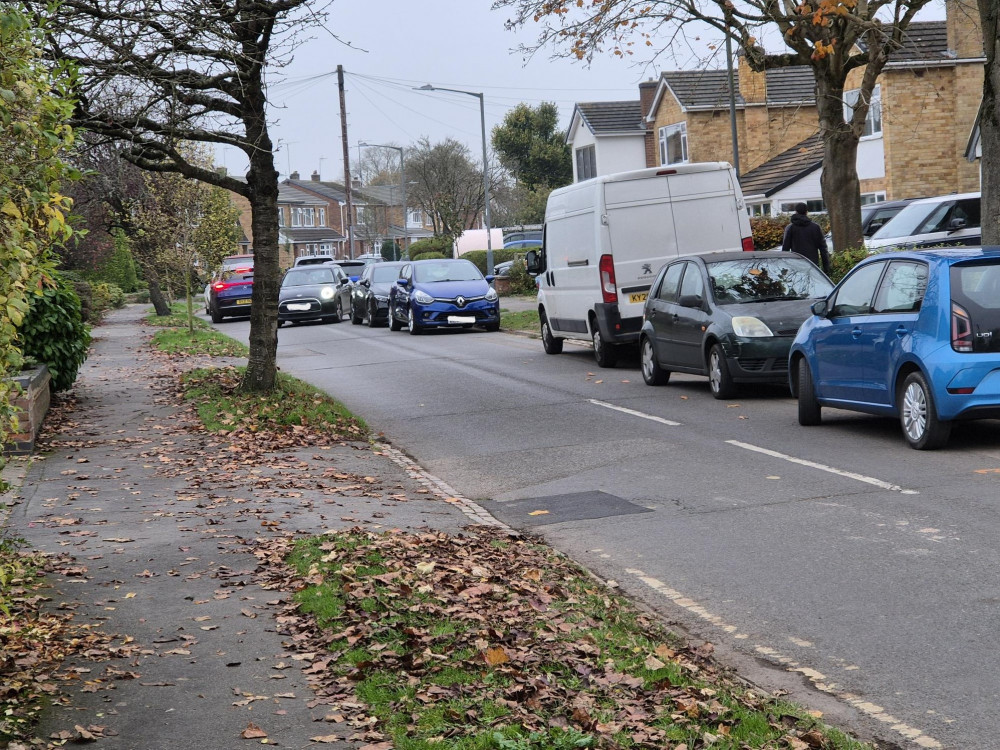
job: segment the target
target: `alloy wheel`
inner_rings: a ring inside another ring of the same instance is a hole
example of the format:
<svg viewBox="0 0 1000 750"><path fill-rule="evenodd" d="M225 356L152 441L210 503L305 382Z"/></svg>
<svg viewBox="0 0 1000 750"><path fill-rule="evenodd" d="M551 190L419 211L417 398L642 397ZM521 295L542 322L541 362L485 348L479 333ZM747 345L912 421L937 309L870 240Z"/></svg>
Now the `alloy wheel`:
<svg viewBox="0 0 1000 750"><path fill-rule="evenodd" d="M927 416L928 412L927 395L917 382L910 382L906 388L904 394L902 408L903 427L911 441L918 441L927 429Z"/></svg>

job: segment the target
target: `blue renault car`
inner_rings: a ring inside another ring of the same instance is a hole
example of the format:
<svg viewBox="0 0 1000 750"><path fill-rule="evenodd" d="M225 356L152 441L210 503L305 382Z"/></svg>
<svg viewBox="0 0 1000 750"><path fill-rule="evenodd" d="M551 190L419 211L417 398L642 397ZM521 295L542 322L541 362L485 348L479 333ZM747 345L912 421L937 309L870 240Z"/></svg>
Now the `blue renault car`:
<svg viewBox="0 0 1000 750"><path fill-rule="evenodd" d="M823 406L898 418L906 441L915 449L933 449L946 445L954 421L983 418L1000 418L1000 247L971 247L888 253L871 256L857 265L826 299L812 305L813 315L802 324L789 352L790 387L798 399L798 422L803 425L819 425Z"/></svg>
<svg viewBox="0 0 1000 750"><path fill-rule="evenodd" d="M396 285L390 290L389 307L389 325L391 330L398 331L405 325L411 334L415 335L434 328L468 328L478 326L490 331L498 331L500 326L498 295L491 285L492 276L484 276L472 262L461 259L413 260L402 267Z"/></svg>

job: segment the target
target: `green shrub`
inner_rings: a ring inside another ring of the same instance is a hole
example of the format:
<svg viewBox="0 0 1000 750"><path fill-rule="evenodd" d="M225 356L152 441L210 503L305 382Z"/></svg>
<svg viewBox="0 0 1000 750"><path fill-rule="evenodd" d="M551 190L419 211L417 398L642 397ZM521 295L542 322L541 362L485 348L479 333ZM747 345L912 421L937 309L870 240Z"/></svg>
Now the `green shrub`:
<svg viewBox="0 0 1000 750"><path fill-rule="evenodd" d="M750 221L755 250L768 250L782 244L784 230L790 220L790 216L781 216L777 217L751 217Z"/></svg>
<svg viewBox="0 0 1000 750"><path fill-rule="evenodd" d="M51 385L54 391L67 390L72 387L80 367L86 359L91 339L90 331L83 318L80 298L74 290L74 283L57 272L41 293L31 296L29 312L19 330L19 342L25 356L48 366L52 380Z"/></svg>
<svg viewBox="0 0 1000 750"><path fill-rule="evenodd" d="M833 282L837 283L858 263L870 255L866 247L862 246L857 248L852 248L839 252L833 253L831 259L831 270L828 275Z"/></svg>
<svg viewBox="0 0 1000 750"><path fill-rule="evenodd" d="M82 319L86 323L91 321L93 312L93 285L77 272L73 271L63 271L59 273L60 278L70 284L80 301Z"/></svg>
<svg viewBox="0 0 1000 750"><path fill-rule="evenodd" d="M120 308L125 304L125 294L121 288L115 284L107 282L100 282L92 286L92 314L99 315L108 310Z"/></svg>
<svg viewBox="0 0 1000 750"><path fill-rule="evenodd" d="M92 282L107 282L118 286L122 291L127 293L136 291L138 287L138 276L128 240L123 233L119 232L115 234L113 250L94 272L88 274L88 279Z"/></svg>
<svg viewBox="0 0 1000 750"><path fill-rule="evenodd" d="M537 290L535 277L528 274L524 260L520 257L515 259L507 278L510 284L510 294L534 294Z"/></svg>
<svg viewBox="0 0 1000 750"><path fill-rule="evenodd" d="M442 257L452 257L453 249L453 242L452 238L444 236L436 236L419 240L412 243L409 247L408 251L411 259L415 259L418 255L430 252L442 253Z"/></svg>
<svg viewBox="0 0 1000 750"><path fill-rule="evenodd" d="M451 256L445 256L443 253L430 251L429 252L425 252L415 256L412 256L411 260L421 260L440 259L444 259Z"/></svg>

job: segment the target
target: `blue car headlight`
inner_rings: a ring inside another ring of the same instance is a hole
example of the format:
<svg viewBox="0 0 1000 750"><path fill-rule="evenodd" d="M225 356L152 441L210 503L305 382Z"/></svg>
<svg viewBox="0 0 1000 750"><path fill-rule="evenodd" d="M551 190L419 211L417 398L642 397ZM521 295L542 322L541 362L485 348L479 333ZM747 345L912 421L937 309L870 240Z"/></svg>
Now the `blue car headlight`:
<svg viewBox="0 0 1000 750"><path fill-rule="evenodd" d="M433 297L432 297L425 292L421 290L416 290L413 294L413 300L418 303L423 305L427 305L433 303L434 301Z"/></svg>
<svg viewBox="0 0 1000 750"><path fill-rule="evenodd" d="M332 299L335 293L333 287L328 286L324 286L321 290L320 295L322 299L327 300Z"/></svg>
<svg viewBox="0 0 1000 750"><path fill-rule="evenodd" d="M485 296L485 300L492 302L498 300L498 295L496 291L493 287L490 287Z"/></svg>
<svg viewBox="0 0 1000 750"><path fill-rule="evenodd" d="M756 317L748 316L735 316L732 320L733 330L736 336L746 338L773 337L773 334L769 327Z"/></svg>

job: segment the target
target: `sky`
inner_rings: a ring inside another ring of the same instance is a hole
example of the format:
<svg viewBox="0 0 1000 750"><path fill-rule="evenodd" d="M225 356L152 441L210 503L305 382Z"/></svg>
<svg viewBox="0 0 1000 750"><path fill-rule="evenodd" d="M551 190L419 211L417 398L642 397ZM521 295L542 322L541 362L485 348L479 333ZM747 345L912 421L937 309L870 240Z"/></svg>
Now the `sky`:
<svg viewBox="0 0 1000 750"><path fill-rule="evenodd" d="M290 65L270 78L271 136L276 145L276 166L283 179L296 170L304 180L317 170L324 180L343 180L343 155L336 71L338 64L344 67L348 138L352 170L358 160L358 142L408 147L425 135L434 143L450 137L467 144L475 161L481 161L482 143L478 97L414 89L426 84L484 94L487 136L509 110L522 101L533 106L553 101L560 111L560 128L567 128L576 102L638 100L638 83L658 76L661 70L724 66L724 56L709 49L718 40L710 30L702 37L689 33L686 43L653 67L603 54L589 66L567 59L553 59L551 50L543 50L527 61L514 48L534 41L537 32L530 27L515 33L503 28L510 10L491 11L491 0L335 0L329 4L326 28L311 29L308 39L296 49ZM217 163L240 175L247 169L244 155L234 148L217 151ZM932 8L920 18L943 18L943 10Z"/></svg>

